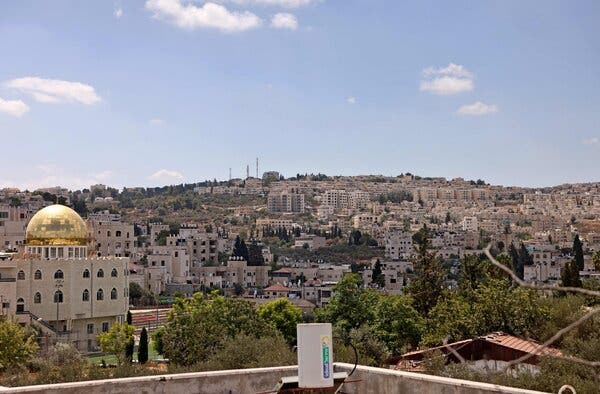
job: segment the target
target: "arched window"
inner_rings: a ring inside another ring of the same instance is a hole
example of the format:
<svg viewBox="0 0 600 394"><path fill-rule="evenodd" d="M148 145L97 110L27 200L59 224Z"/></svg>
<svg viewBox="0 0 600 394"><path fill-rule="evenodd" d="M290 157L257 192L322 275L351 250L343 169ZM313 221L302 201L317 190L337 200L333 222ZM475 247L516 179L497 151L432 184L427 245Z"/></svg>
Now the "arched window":
<svg viewBox="0 0 600 394"><path fill-rule="evenodd" d="M40 270L36 270L34 274L34 279L37 280L41 280L42 278L42 274Z"/></svg>
<svg viewBox="0 0 600 394"><path fill-rule="evenodd" d="M17 275L17 279L20 280L24 280L25 278L25 272L22 270L20 270Z"/></svg>
<svg viewBox="0 0 600 394"><path fill-rule="evenodd" d="M16 308L16 312L24 312L25 309L24 300L23 298L18 298L17 301Z"/></svg>
<svg viewBox="0 0 600 394"><path fill-rule="evenodd" d="M113 268L111 272L111 277L118 277L118 273L116 269L117 268Z"/></svg>
<svg viewBox="0 0 600 394"><path fill-rule="evenodd" d="M117 230L115 234L116 237L120 237L122 236L122 232L118 230Z"/></svg>
<svg viewBox="0 0 600 394"><path fill-rule="evenodd" d="M85 289L82 294L82 301L86 302L89 301L89 291L86 289Z"/></svg>
<svg viewBox="0 0 600 394"><path fill-rule="evenodd" d="M64 275L62 271L63 270L57 270L54 275L54 279L64 279Z"/></svg>
<svg viewBox="0 0 600 394"><path fill-rule="evenodd" d="M117 292L116 288L113 288L111 291L111 300L116 300L117 298Z"/></svg>
<svg viewBox="0 0 600 394"><path fill-rule="evenodd" d="M97 292L97 300L100 301L104 299L104 296L102 288L101 290L100 288Z"/></svg>
<svg viewBox="0 0 600 394"><path fill-rule="evenodd" d="M97 273L97 277L99 278L103 278L104 276L104 271L101 269L99 269Z"/></svg>
<svg viewBox="0 0 600 394"><path fill-rule="evenodd" d="M83 272L83 278L89 278L90 276L90 271L87 269L86 268Z"/></svg>
<svg viewBox="0 0 600 394"><path fill-rule="evenodd" d="M62 291L58 290L54 292L54 303L63 303L63 295Z"/></svg>
<svg viewBox="0 0 600 394"><path fill-rule="evenodd" d="M39 304L41 303L41 295L38 291L36 294L35 292L34 299L34 303Z"/></svg>
<svg viewBox="0 0 600 394"><path fill-rule="evenodd" d="M110 237L111 236L111 232L109 231L107 231L107 237Z"/></svg>

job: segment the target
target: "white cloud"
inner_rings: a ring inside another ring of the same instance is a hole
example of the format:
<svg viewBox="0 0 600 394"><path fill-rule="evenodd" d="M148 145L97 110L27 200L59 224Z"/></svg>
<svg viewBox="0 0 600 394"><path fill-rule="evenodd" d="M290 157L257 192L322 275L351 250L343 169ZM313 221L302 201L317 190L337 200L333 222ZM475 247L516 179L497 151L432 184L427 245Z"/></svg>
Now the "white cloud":
<svg viewBox="0 0 600 394"><path fill-rule="evenodd" d="M429 92L440 95L451 95L473 90L474 85L473 81L474 77L473 73L472 73L461 65L450 63L448 66L439 68L429 67L423 70L424 79L420 82L420 90Z"/></svg>
<svg viewBox="0 0 600 394"><path fill-rule="evenodd" d="M593 145L600 144L600 138L596 137L590 137L592 138L588 138L583 141L585 145Z"/></svg>
<svg viewBox="0 0 600 394"><path fill-rule="evenodd" d="M145 4L146 9L154 13L154 18L166 21L184 29L194 30L200 28L216 29L226 33L239 32L256 28L262 24L262 20L256 15L248 11L240 12L231 12L221 5L209 2L200 7L190 4L183 5L180 0L147 0Z"/></svg>
<svg viewBox="0 0 600 394"><path fill-rule="evenodd" d="M496 105L490 105L477 101L476 103L461 106L457 111L457 114L461 115L474 116L480 116L495 113L499 110Z"/></svg>
<svg viewBox="0 0 600 394"><path fill-rule="evenodd" d="M118 19L120 19L123 15L123 9L120 7L118 7L114 12L114 16Z"/></svg>
<svg viewBox="0 0 600 394"><path fill-rule="evenodd" d="M271 22L271 27L279 29L285 29L296 30L298 27L298 23L297 19L293 14L287 13L277 13L272 17Z"/></svg>
<svg viewBox="0 0 600 394"><path fill-rule="evenodd" d="M0 97L0 112L6 113L12 116L20 117L29 111L29 106L20 100L5 100Z"/></svg>
<svg viewBox="0 0 600 394"><path fill-rule="evenodd" d="M273 6L285 8L297 8L315 3L320 0L214 0L217 2L224 3L228 2L240 5L254 5Z"/></svg>
<svg viewBox="0 0 600 394"><path fill-rule="evenodd" d="M112 176L112 171L103 171L97 174L89 175L75 175L64 170L64 168L50 164L38 165L35 168L37 173L27 179L21 178L19 181L7 179L0 179L0 188L9 187L16 187L22 190L35 190L41 188L60 186L73 190L87 188L91 185L104 182Z"/></svg>
<svg viewBox="0 0 600 394"><path fill-rule="evenodd" d="M160 169L153 174L149 177L150 179L167 183L170 182L181 181L184 177L180 172L171 170L164 169Z"/></svg>
<svg viewBox="0 0 600 394"><path fill-rule="evenodd" d="M95 90L92 86L78 82L72 82L61 80L46 79L37 77L24 77L6 81L5 86L30 95L38 102L47 103L78 102L82 104L89 105L95 104L101 101L101 98L97 95Z"/></svg>
<svg viewBox="0 0 600 394"><path fill-rule="evenodd" d="M354 96L349 96L351 97L348 97L346 101L347 101L348 104L355 104L357 100L356 99Z"/></svg>
<svg viewBox="0 0 600 394"><path fill-rule="evenodd" d="M150 119L149 123L153 126L159 126L164 125L165 121L163 119L159 118L152 118L154 119Z"/></svg>

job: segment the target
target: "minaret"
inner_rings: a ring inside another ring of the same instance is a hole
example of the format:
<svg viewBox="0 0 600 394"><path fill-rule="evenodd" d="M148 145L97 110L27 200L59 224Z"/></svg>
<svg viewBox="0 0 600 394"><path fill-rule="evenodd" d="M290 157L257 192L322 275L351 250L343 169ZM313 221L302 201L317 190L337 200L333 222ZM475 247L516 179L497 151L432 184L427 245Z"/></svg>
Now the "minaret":
<svg viewBox="0 0 600 394"><path fill-rule="evenodd" d="M231 181L232 177L232 170L230 166L229 171L229 181Z"/></svg>
<svg viewBox="0 0 600 394"><path fill-rule="evenodd" d="M245 179L249 179L250 178L249 173L249 166L248 164L246 168L247 178Z"/></svg>
<svg viewBox="0 0 600 394"><path fill-rule="evenodd" d="M256 177L258 180L259 176L259 160L257 156L256 161Z"/></svg>

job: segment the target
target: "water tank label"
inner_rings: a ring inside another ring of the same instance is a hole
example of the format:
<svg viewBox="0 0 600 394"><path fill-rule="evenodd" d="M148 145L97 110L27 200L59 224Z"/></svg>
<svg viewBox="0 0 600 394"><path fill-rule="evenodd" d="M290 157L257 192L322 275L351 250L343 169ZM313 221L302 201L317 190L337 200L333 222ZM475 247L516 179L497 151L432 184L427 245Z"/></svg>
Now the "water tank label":
<svg viewBox="0 0 600 394"><path fill-rule="evenodd" d="M329 336L321 336L321 340L322 362L322 370L323 378L327 379L330 378L330 340Z"/></svg>

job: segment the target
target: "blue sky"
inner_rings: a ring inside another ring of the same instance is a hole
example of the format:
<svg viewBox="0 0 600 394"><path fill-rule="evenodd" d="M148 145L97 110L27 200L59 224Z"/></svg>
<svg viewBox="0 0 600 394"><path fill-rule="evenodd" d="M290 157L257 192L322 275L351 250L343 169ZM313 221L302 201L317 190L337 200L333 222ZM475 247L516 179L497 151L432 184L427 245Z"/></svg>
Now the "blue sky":
<svg viewBox="0 0 600 394"><path fill-rule="evenodd" d="M482 178L495 184L534 186L600 180L600 1L488 1L266 0L200 0L47 1L9 0L0 2L0 134L3 147L0 157L0 185L32 188L57 185L80 188L98 182L116 186L145 186L228 178L228 168L240 178L258 155L262 170L278 170L287 176L307 172L347 175L370 174L397 175L406 171L427 176Z"/></svg>

